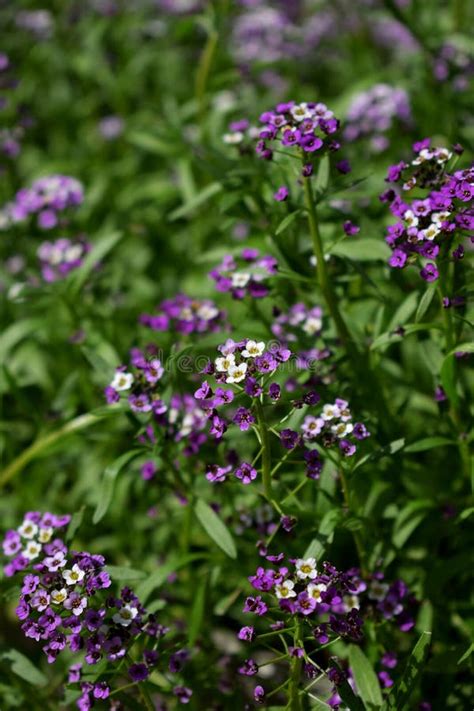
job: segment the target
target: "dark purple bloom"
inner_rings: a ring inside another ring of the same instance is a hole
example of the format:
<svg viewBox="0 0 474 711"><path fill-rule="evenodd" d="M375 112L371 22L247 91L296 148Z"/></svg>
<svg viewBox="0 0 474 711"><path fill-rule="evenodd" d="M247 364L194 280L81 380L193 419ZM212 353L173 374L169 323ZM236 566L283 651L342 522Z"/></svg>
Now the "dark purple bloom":
<svg viewBox="0 0 474 711"><path fill-rule="evenodd" d="M133 663L128 669L128 673L130 677L134 682L138 682L143 681L149 677L149 671L146 665L142 663Z"/></svg>
<svg viewBox="0 0 474 711"><path fill-rule="evenodd" d="M247 431L250 427L255 421L255 419L250 410L244 407L239 407L234 416L233 422L238 425L241 431Z"/></svg>
<svg viewBox="0 0 474 711"><path fill-rule="evenodd" d="M242 462L235 472L235 476L242 481L242 483L246 485L251 483L257 476L257 472L248 462Z"/></svg>

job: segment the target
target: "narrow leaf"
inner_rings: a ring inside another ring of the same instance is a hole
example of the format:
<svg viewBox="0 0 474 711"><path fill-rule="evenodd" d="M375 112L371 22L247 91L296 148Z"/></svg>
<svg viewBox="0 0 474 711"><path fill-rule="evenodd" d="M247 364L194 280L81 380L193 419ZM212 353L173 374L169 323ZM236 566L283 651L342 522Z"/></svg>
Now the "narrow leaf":
<svg viewBox="0 0 474 711"><path fill-rule="evenodd" d="M207 186L190 200L172 212L169 216L168 220L173 221L186 216L194 210L202 205L223 190L223 186L219 183L215 182Z"/></svg>
<svg viewBox="0 0 474 711"><path fill-rule="evenodd" d="M353 672L357 690L367 709L378 709L383 705L383 700L379 683L377 676L370 662L360 647L354 645L350 645L349 650L349 660L350 666Z"/></svg>
<svg viewBox="0 0 474 711"><path fill-rule="evenodd" d="M12 649L5 652L1 655L1 659L6 659L11 662L11 670L18 676L29 683L35 686L43 686L48 683L48 679L28 658L15 649Z"/></svg>
<svg viewBox="0 0 474 711"><path fill-rule="evenodd" d="M431 303L436 292L436 285L430 284L426 290L420 300L418 306L415 316L415 322L419 323L427 311Z"/></svg>
<svg viewBox="0 0 474 711"><path fill-rule="evenodd" d="M159 587L165 582L169 575L188 564L205 557L203 554L192 554L184 556L172 558L162 565L154 572L148 575L147 579L136 587L136 594L144 605L153 590Z"/></svg>
<svg viewBox="0 0 474 711"><path fill-rule="evenodd" d="M107 511L112 500L115 483L118 474L123 467L132 459L142 453L142 449L136 449L125 453L119 457L111 464L106 468L100 486L99 491L98 502L93 517L93 523L96 524L101 520Z"/></svg>
<svg viewBox="0 0 474 711"><path fill-rule="evenodd" d="M383 711L402 711L410 699L427 658L431 641L431 632L423 632L420 637L413 650L408 661L402 677L392 690L383 707Z"/></svg>
<svg viewBox="0 0 474 711"><path fill-rule="evenodd" d="M301 211L297 210L287 215L281 222L280 222L275 231L275 235L277 236L287 229L294 221Z"/></svg>
<svg viewBox="0 0 474 711"><path fill-rule="evenodd" d="M212 508L201 499L198 499L195 508L196 516L208 535L221 549L227 555L234 560L237 556L237 552L233 538L229 530Z"/></svg>
<svg viewBox="0 0 474 711"><path fill-rule="evenodd" d="M355 239L349 238L336 243L329 251L336 256L343 257L356 261L378 261L376 260L386 261L390 255L390 249L384 242L374 238L365 238Z"/></svg>
<svg viewBox="0 0 474 711"><path fill-rule="evenodd" d="M434 436L432 437L424 438L405 447L405 452L410 453L420 452L429 450L437 447L450 445L454 445L457 443L451 439L445 437L439 436Z"/></svg>

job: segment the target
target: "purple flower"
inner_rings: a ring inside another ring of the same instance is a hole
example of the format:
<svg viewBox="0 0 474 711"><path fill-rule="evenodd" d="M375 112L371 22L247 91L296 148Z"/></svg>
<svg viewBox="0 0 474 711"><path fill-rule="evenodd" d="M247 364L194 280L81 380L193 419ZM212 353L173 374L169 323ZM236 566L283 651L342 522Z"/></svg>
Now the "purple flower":
<svg viewBox="0 0 474 711"><path fill-rule="evenodd" d="M133 663L128 669L128 673L133 682L138 682L143 681L149 677L149 671L147 667L144 663Z"/></svg>
<svg viewBox="0 0 474 711"><path fill-rule="evenodd" d="M157 470L154 461L149 460L144 462L140 470L142 478L146 481L151 480L155 475Z"/></svg>
<svg viewBox="0 0 474 711"><path fill-rule="evenodd" d="M289 429L283 429L280 434L280 441L284 448L290 450L295 448L299 442L300 436L296 431Z"/></svg>
<svg viewBox="0 0 474 711"><path fill-rule="evenodd" d="M269 387L269 395L271 399L276 401L280 398L281 390L279 384L275 383L271 383Z"/></svg>
<svg viewBox="0 0 474 711"><path fill-rule="evenodd" d="M263 704L264 702L265 696L265 692L264 688L260 685L257 685L254 690L254 700L259 704Z"/></svg>
<svg viewBox="0 0 474 711"><path fill-rule="evenodd" d="M247 431L250 427L255 421L255 419L250 410L244 407L239 407L234 416L233 422L238 425L241 431Z"/></svg>
<svg viewBox="0 0 474 711"><path fill-rule="evenodd" d="M345 439L341 439L339 442L339 447L344 456L349 457L354 455L356 451L356 446L349 440Z"/></svg>
<svg viewBox="0 0 474 711"><path fill-rule="evenodd" d="M206 466L206 479L212 483L220 483L226 480L227 476L231 469L231 466L223 467L216 464L212 464Z"/></svg>
<svg viewBox="0 0 474 711"><path fill-rule="evenodd" d="M354 235L360 232L360 227L359 227L351 221L349 220L348 220L343 223L343 228L345 233L350 236Z"/></svg>
<svg viewBox="0 0 474 711"><path fill-rule="evenodd" d="M255 632L253 627L251 626L245 626L240 629L238 633L238 637L240 640L249 642L253 640L255 636Z"/></svg>
<svg viewBox="0 0 474 711"><path fill-rule="evenodd" d="M394 683L388 672L384 671L382 671L378 673L378 677L381 683L383 688L390 688Z"/></svg>
<svg viewBox="0 0 474 711"><path fill-rule="evenodd" d="M389 259L389 263L391 267L398 268L403 268L407 261L407 254L403 251L399 249L395 249Z"/></svg>
<svg viewBox="0 0 474 711"><path fill-rule="evenodd" d="M258 673L258 666L253 659L246 659L242 665L238 670L239 674L248 676L252 676Z"/></svg>
<svg viewBox="0 0 474 711"><path fill-rule="evenodd" d="M323 141L318 137L314 135L305 135L300 139L299 143L303 150L307 152L313 152L319 150L323 145Z"/></svg>
<svg viewBox="0 0 474 711"><path fill-rule="evenodd" d="M424 280L428 282L432 282L437 280L439 275L438 269L434 263L428 262L420 271L420 275Z"/></svg>
<svg viewBox="0 0 474 711"><path fill-rule="evenodd" d="M246 485L251 483L257 476L257 471L248 463L242 462L235 472L235 476L242 481L242 483Z"/></svg>
<svg viewBox="0 0 474 711"><path fill-rule="evenodd" d="M188 704L192 696L192 691L190 688L182 686L176 686L173 690L173 694L177 697L178 701L183 704Z"/></svg>
<svg viewBox="0 0 474 711"><path fill-rule="evenodd" d="M259 616L265 615L268 610L266 603L262 599L260 595L255 597L248 597L246 598L243 610L245 612L252 612Z"/></svg>
<svg viewBox="0 0 474 711"><path fill-rule="evenodd" d="M246 394L252 397L257 397L261 395L263 391L263 389L255 378L251 376L246 378L244 387Z"/></svg>
<svg viewBox="0 0 474 711"><path fill-rule="evenodd" d="M285 186L281 186L274 194L273 196L275 200L281 202L281 201L285 201L288 197L289 193L288 188Z"/></svg>

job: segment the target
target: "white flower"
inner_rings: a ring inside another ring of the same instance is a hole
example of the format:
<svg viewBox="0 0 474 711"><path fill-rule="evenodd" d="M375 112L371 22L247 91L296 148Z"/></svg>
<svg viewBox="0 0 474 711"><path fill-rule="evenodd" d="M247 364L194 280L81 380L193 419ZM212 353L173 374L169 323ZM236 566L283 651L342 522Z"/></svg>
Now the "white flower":
<svg viewBox="0 0 474 711"><path fill-rule="evenodd" d="M389 588L388 584L382 582L377 580L373 580L370 585L368 592L368 597L375 600L380 601L384 599Z"/></svg>
<svg viewBox="0 0 474 711"><path fill-rule="evenodd" d="M118 612L114 614L112 619L115 623L126 627L130 625L133 619L137 616L138 612L137 608L131 606L127 604L120 608Z"/></svg>
<svg viewBox="0 0 474 711"><path fill-rule="evenodd" d="M25 549L20 553L29 560L32 560L38 557L42 549L41 545L35 541L29 541Z"/></svg>
<svg viewBox="0 0 474 711"><path fill-rule="evenodd" d="M353 609L359 609L360 605L358 596L354 595L344 595L343 600L347 610L349 611Z"/></svg>
<svg viewBox="0 0 474 711"><path fill-rule="evenodd" d="M38 531L38 526L34 522L26 519L18 529L18 533L24 538L28 539L32 539L36 535Z"/></svg>
<svg viewBox="0 0 474 711"><path fill-rule="evenodd" d="M340 411L337 405L333 404L325 404L321 414L321 418L325 421L329 421L340 416Z"/></svg>
<svg viewBox="0 0 474 711"><path fill-rule="evenodd" d="M39 531L38 538L39 542L44 544L45 543L49 542L52 536L54 531L52 527L47 527L45 528L40 528Z"/></svg>
<svg viewBox="0 0 474 711"><path fill-rule="evenodd" d="M243 141L244 137L244 135L241 131L237 131L235 132L227 133L223 135L223 141L224 143L233 145L235 144L239 144Z"/></svg>
<svg viewBox="0 0 474 711"><path fill-rule="evenodd" d="M318 601L321 601L321 594L327 590L327 586L322 583L318 584L310 583L307 588L307 594L311 597Z"/></svg>
<svg viewBox="0 0 474 711"><path fill-rule="evenodd" d="M134 379L133 374L122 371L116 371L114 378L110 385L114 390L119 391L124 391L130 389Z"/></svg>
<svg viewBox="0 0 474 711"><path fill-rule="evenodd" d="M228 373L226 380L227 383L237 383L242 381L246 377L247 365L246 363L241 363L239 366L233 365L229 368Z"/></svg>
<svg viewBox="0 0 474 711"><path fill-rule="evenodd" d="M215 363L216 370L219 372L228 372L230 368L235 365L235 356L231 353L223 357L216 358Z"/></svg>
<svg viewBox="0 0 474 711"><path fill-rule="evenodd" d="M452 156L452 152L451 152L446 148L441 148L437 149L435 154L437 159L437 162L441 164L442 163L447 162Z"/></svg>
<svg viewBox="0 0 474 711"><path fill-rule="evenodd" d="M65 250L63 257L67 262L75 261L81 258L83 251L82 246L78 244L71 246Z"/></svg>
<svg viewBox="0 0 474 711"><path fill-rule="evenodd" d="M231 276L231 280L232 286L237 288L241 288L245 287L248 283L251 277L249 273L235 271Z"/></svg>
<svg viewBox="0 0 474 711"><path fill-rule="evenodd" d="M417 217L415 215L412 210L406 210L404 214L403 218L409 227L415 227L417 226L419 221Z"/></svg>
<svg viewBox="0 0 474 711"><path fill-rule="evenodd" d="M438 225L435 223L431 223L427 228L422 231L422 236L426 239L430 241L434 240L435 237L440 233L440 229Z"/></svg>
<svg viewBox="0 0 474 711"><path fill-rule="evenodd" d="M248 340L245 348L242 352L242 356L246 358L261 356L265 349L265 342L257 342L253 340Z"/></svg>
<svg viewBox="0 0 474 711"><path fill-rule="evenodd" d="M56 604L60 604L64 602L67 598L68 594L66 589L64 588L60 588L62 589L56 589L51 591L51 601Z"/></svg>
<svg viewBox="0 0 474 711"><path fill-rule="evenodd" d="M189 307L184 307L180 310L179 315L180 320L191 321L193 318L193 312L191 308Z"/></svg>
<svg viewBox="0 0 474 711"><path fill-rule="evenodd" d="M303 331L309 335L313 335L321 330L322 326L322 319L315 317L309 317L305 322L303 326Z"/></svg>
<svg viewBox="0 0 474 711"><path fill-rule="evenodd" d="M316 562L316 558L310 558L306 559L298 559L296 562L296 573L299 579L304 579L308 578L313 580L317 575Z"/></svg>
<svg viewBox="0 0 474 711"><path fill-rule="evenodd" d="M303 436L307 439L312 439L316 437L322 430L324 426L324 421L321 417L317 418L308 414L305 418L301 428L303 432Z"/></svg>
<svg viewBox="0 0 474 711"><path fill-rule="evenodd" d="M432 222L436 225L440 225L444 222L448 221L449 217L450 217L451 213L447 211L441 211L443 212L433 213L431 215Z"/></svg>
<svg viewBox="0 0 474 711"><path fill-rule="evenodd" d="M311 118L311 113L309 112L306 104L302 103L291 108L290 112L294 119L299 122L303 121L306 118Z"/></svg>
<svg viewBox="0 0 474 711"><path fill-rule="evenodd" d="M209 321L218 316L220 310L216 306L209 304L202 304L196 311L198 317L203 320Z"/></svg>
<svg viewBox="0 0 474 711"><path fill-rule="evenodd" d="M339 422L331 427L331 431L337 436L341 438L349 434L353 431L353 427L352 423L348 422Z"/></svg>
<svg viewBox="0 0 474 711"><path fill-rule="evenodd" d="M281 583L275 585L275 593L278 599L292 598L296 596L296 592L293 590L294 586L294 582L290 580L286 580Z"/></svg>
<svg viewBox="0 0 474 711"><path fill-rule="evenodd" d="M62 575L65 580L67 585L74 585L79 582L81 582L85 575L85 573L76 563L71 570L67 569L62 571Z"/></svg>

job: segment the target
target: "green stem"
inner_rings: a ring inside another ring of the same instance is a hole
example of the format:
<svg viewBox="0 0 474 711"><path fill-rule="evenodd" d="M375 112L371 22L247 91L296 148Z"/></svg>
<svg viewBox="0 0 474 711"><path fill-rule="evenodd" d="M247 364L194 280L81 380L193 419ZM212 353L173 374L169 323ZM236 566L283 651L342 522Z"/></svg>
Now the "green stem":
<svg viewBox="0 0 474 711"><path fill-rule="evenodd" d="M291 662L291 666L289 688L288 707L290 711L301 711L301 701L299 693L299 685L300 683L303 659L299 657L294 657ZM300 645L300 624L297 624L294 636L294 646L297 647Z"/></svg>
<svg viewBox="0 0 474 711"><path fill-rule="evenodd" d="M208 79L215 52L217 48L218 38L218 33L214 30L210 30L207 41L198 64L195 82L195 93L198 106L198 112L201 123L204 116L205 106L205 98Z"/></svg>
<svg viewBox="0 0 474 711"><path fill-rule="evenodd" d="M260 438L262 449L262 470L263 488L265 496L268 500L272 500L271 458L270 439L262 405L259 399L255 398L255 409Z"/></svg>
<svg viewBox="0 0 474 711"><path fill-rule="evenodd" d="M359 530L353 530L352 532L359 559L362 574L366 575L368 571L367 570L365 549ZM348 511L351 512L351 496L346 475L342 465L339 468L339 474L344 501L345 506Z"/></svg>
<svg viewBox="0 0 474 711"><path fill-rule="evenodd" d="M50 446L67 435L74 433L87 428L101 420L103 417L89 413L76 418L57 430L41 437L34 442L26 449L1 472L0 477L0 488L4 485L20 472L30 461L34 459Z"/></svg>
<svg viewBox="0 0 474 711"><path fill-rule="evenodd" d="M316 261L316 270L318 282L320 288L330 314L335 324L338 335L344 346L349 350L354 350L351 337L346 325L340 313L336 297L329 279L324 258L324 253L322 241L318 223L316 207L312 191L310 179L306 178L304 181L304 194L308 217L308 223L313 245L313 250Z"/></svg>

